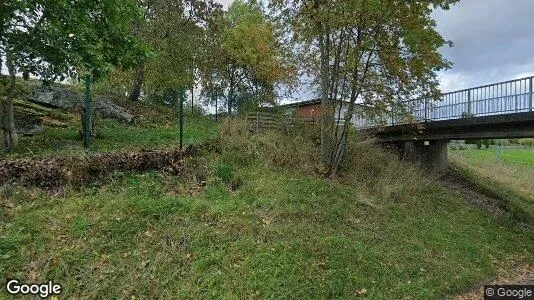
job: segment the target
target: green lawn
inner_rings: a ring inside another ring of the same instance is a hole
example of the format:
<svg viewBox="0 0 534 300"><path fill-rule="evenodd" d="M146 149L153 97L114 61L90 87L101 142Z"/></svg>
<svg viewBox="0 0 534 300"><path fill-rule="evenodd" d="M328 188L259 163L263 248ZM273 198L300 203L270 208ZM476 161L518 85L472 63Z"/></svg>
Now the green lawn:
<svg viewBox="0 0 534 300"><path fill-rule="evenodd" d="M531 230L517 227L505 220L497 220L465 202L460 195L431 183L425 183L413 197L395 199L372 196L364 185L350 185L255 162L244 167L212 157L198 158L191 174L180 178L160 173L132 174L117 173L105 183L52 197L37 190L3 187L0 223L0 277L11 277L39 282L49 280L62 284L65 297L144 299L193 298L350 298L365 289L368 299L428 299L454 294L517 262L531 261L534 256L534 235ZM206 179L206 185L196 184Z"/></svg>
<svg viewBox="0 0 534 300"><path fill-rule="evenodd" d="M493 146L488 149L473 149L454 151L454 152L462 155L469 160L470 163L475 164L486 161L492 161L496 163L500 163L512 165L516 165L519 167L525 167L534 169L534 149L509 149L507 148L501 149L497 146Z"/></svg>
<svg viewBox="0 0 534 300"><path fill-rule="evenodd" d="M100 119L97 123L97 136L93 143L91 151L102 152L123 149L138 149L143 148L147 149L173 147L179 146L179 124L164 123L165 125L146 124L124 125L112 119ZM56 128L46 127L44 132L32 137L21 137L18 145L13 153L7 154L0 153L0 157L7 157L11 158L46 155L69 155L83 152L83 143L80 132L81 124L71 124L65 128ZM209 138L215 137L217 133L217 126L207 117L187 117L184 128L184 144L196 144Z"/></svg>
<svg viewBox="0 0 534 300"><path fill-rule="evenodd" d="M480 189L504 201L503 204L507 208L516 212L529 222L534 222L534 186L533 182L534 174L534 151L527 149L505 149L491 148L489 149L482 149L458 150L450 151L450 156L452 164L460 169L465 178Z"/></svg>
<svg viewBox="0 0 534 300"><path fill-rule="evenodd" d="M534 151L527 149L506 149L500 150L496 148L482 149L458 150L450 151L450 158L453 163L463 167L469 169L478 174L483 178L489 179L499 185L513 190L523 196L531 199L534 204L534 185L532 180L534 177Z"/></svg>

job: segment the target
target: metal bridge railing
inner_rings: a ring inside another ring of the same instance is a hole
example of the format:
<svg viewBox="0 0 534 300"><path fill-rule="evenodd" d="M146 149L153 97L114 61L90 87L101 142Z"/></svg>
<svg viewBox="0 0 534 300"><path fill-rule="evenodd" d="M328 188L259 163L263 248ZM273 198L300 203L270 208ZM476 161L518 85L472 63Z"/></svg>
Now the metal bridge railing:
<svg viewBox="0 0 534 300"><path fill-rule="evenodd" d="M533 82L534 76L524 78L491 84L442 94L439 100L418 99L405 101L400 103L413 118L414 122L426 122L495 115L525 112L530 112L534 110L533 103ZM355 125L359 128L367 128L382 125L390 126L409 123L405 117L399 116L394 109L390 109L386 115L382 116L377 119L371 120L358 117Z"/></svg>

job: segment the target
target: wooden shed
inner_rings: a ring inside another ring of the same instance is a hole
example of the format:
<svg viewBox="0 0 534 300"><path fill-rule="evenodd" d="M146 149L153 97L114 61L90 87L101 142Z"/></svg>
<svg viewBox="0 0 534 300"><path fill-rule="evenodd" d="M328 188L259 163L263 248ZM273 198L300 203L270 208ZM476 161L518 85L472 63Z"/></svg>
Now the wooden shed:
<svg viewBox="0 0 534 300"><path fill-rule="evenodd" d="M286 114L294 116L299 120L310 121L315 123L321 121L322 111L321 99L315 99L311 100L298 102L282 105L286 110ZM347 109L348 103L344 101L342 102L338 100L335 106L335 114L336 118L339 114L343 118ZM341 114L338 113L341 107ZM355 121L355 117L353 121Z"/></svg>
<svg viewBox="0 0 534 300"><path fill-rule="evenodd" d="M287 104L282 106L286 109L286 114L290 114L294 116L300 120L303 120L315 122L319 122L321 118L322 112L321 100L310 100L308 101L304 101Z"/></svg>

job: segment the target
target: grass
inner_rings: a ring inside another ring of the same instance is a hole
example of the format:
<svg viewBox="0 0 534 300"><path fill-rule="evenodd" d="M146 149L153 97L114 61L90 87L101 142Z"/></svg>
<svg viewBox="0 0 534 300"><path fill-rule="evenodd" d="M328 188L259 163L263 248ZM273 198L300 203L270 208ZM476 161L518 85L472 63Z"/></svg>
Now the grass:
<svg viewBox="0 0 534 300"><path fill-rule="evenodd" d="M526 167L524 168L534 169L534 149L508 148L501 150L497 147L493 147L488 149L472 149L456 151L452 151L455 153L460 154L472 164L478 164L486 162L495 162L507 165L517 166L519 168Z"/></svg>
<svg viewBox="0 0 534 300"><path fill-rule="evenodd" d="M179 144L179 130L178 123L146 124L124 125L112 119L99 119L97 123L97 136L93 143L91 150L95 152L104 152L122 149L126 150L143 148L145 149L175 147ZM18 145L13 153L0 155L11 158L47 155L69 155L83 152L83 144L80 132L81 124L71 122L68 127L62 128L45 127L44 132L31 137L21 137ZM184 127L184 145L195 144L216 136L218 127L210 120L204 117L187 117Z"/></svg>
<svg viewBox="0 0 534 300"><path fill-rule="evenodd" d="M517 227L506 220L496 219L469 205L458 194L430 181L419 180L419 186L408 194L375 193L379 187L345 180L327 180L317 175L278 165L290 163L280 157L274 148L286 149L282 141L275 148L264 136L258 138L270 151L269 161L258 145L245 150L223 151L222 156L207 155L188 162L189 170L181 178L162 173L117 173L105 183L76 190L68 190L57 196L18 187L4 187L0 228L0 276L39 281L52 280L62 284L65 298L297 298L350 298L362 293L369 299L434 298L455 294L516 263L531 262L534 255L534 236L531 229ZM374 172L383 188L396 190L384 178L398 175L391 171L385 175L376 165ZM410 169L402 168L404 174L410 176ZM300 149L307 147L299 142Z"/></svg>
<svg viewBox="0 0 534 300"><path fill-rule="evenodd" d="M492 148L485 150L467 150L451 151L451 161L462 173L464 178L480 189L504 201L504 206L516 213L517 216L528 221L534 220L534 186L531 179L534 178L534 151L523 149L507 149L500 151Z"/></svg>

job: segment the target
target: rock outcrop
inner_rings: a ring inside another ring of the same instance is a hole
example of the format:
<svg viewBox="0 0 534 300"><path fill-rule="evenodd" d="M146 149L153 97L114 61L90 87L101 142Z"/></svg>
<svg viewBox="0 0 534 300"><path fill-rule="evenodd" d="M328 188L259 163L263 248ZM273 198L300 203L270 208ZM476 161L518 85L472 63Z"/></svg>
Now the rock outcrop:
<svg viewBox="0 0 534 300"><path fill-rule="evenodd" d="M35 89L29 100L32 102L48 107L65 109L70 110L76 110L83 109L84 105L84 94L79 92L73 91L65 87L58 86L54 86L40 87ZM116 119L123 123L131 123L135 117L128 111L101 96L97 96L92 98L93 109L99 112L102 116Z"/></svg>

